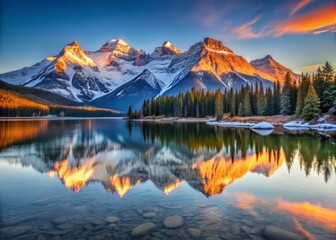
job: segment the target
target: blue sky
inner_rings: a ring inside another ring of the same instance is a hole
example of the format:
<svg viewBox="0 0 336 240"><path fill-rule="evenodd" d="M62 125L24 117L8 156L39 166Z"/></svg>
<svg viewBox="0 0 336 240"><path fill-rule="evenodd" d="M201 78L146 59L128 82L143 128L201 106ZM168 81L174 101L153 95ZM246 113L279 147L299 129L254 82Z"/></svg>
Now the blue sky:
<svg viewBox="0 0 336 240"><path fill-rule="evenodd" d="M322 64L327 60L336 68L336 29L335 22L336 2L327 0L304 0L270 1L265 0L235 1L214 0L196 1L187 0L165 1L105 1L101 0L87 1L4 0L0 0L0 73L32 65L48 56L58 54L65 45L73 41L77 40L84 50L96 50L107 41L113 38L121 38L137 49L141 48L150 53L167 39L182 50L186 50L193 44L200 41L205 37L211 37L221 40L224 44L249 61L270 54L281 63L300 73L303 67L308 70L315 69L317 64Z"/></svg>

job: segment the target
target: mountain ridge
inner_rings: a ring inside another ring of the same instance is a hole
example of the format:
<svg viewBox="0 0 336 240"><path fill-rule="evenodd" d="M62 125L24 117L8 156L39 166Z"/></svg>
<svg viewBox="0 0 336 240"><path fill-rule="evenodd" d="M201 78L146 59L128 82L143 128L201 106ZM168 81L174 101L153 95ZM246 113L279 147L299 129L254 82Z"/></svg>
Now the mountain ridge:
<svg viewBox="0 0 336 240"><path fill-rule="evenodd" d="M121 39L113 39L105 43L96 51L84 51L76 40L63 48L58 55L49 57L30 67L0 74L0 79L13 84L26 86L50 91L76 102L91 103L101 102L99 98L106 99L106 95L111 95L118 87L120 92L123 87L128 89L128 95L124 95L124 102L131 96L135 96L138 92L134 88L133 92L129 92L130 87L128 83L140 76L146 71L150 72L161 88L159 94L154 87L145 98L155 97L159 95L174 95L180 92L185 92L194 86L208 90L227 89L232 87L237 89L246 84L252 86L257 83L261 82L267 86L272 86L275 81L284 82L285 72L289 71L294 80L298 80L298 76L268 55L267 60L261 59L248 62L244 57L237 55L220 41L212 38L204 38L204 40L193 45L184 53L167 40L151 54L144 52L142 49L138 50L132 47L125 41ZM143 86L136 85L141 89L147 89L148 82L142 80ZM112 103L108 103L112 108L119 109ZM137 101L141 102L144 100L136 97ZM134 105L139 104L134 102L129 104Z"/></svg>

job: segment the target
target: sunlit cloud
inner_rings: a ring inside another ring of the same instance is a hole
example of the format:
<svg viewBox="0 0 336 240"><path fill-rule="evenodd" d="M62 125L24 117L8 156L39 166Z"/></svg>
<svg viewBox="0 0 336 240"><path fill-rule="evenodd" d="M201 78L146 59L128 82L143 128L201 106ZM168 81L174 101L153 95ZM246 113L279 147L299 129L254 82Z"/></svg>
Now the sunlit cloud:
<svg viewBox="0 0 336 240"><path fill-rule="evenodd" d="M256 32L252 26L260 20L260 16L256 17L256 18L233 29L232 32L237 39L244 39L259 38L268 36L279 37L288 34L319 34L329 32L336 32L336 19L335 15L336 9L336 4L332 3L319 8L299 16L290 18L283 21L266 24L266 27L258 32Z"/></svg>
<svg viewBox="0 0 336 240"><path fill-rule="evenodd" d="M322 66L323 64L321 63L319 64L315 64L311 65L303 66L299 68L297 68L298 71L305 72L309 72L316 71L318 67Z"/></svg>
<svg viewBox="0 0 336 240"><path fill-rule="evenodd" d="M299 0L297 4L294 7L289 14L289 16L292 16L300 10L304 8L306 6L314 0Z"/></svg>
<svg viewBox="0 0 336 240"><path fill-rule="evenodd" d="M245 39L258 38L262 36L263 34L261 33L257 33L253 32L253 28L252 26L259 21L260 17L261 16L258 16L250 21L232 30L235 35L236 33L237 39Z"/></svg>
<svg viewBox="0 0 336 240"><path fill-rule="evenodd" d="M336 230L336 209L323 207L323 206L312 204L308 202L295 202L291 203L284 200L280 200L277 205L277 209L288 212L294 216L307 220L325 227L334 231Z"/></svg>
<svg viewBox="0 0 336 240"><path fill-rule="evenodd" d="M301 225L299 221L293 218L294 223L296 231L303 235L306 238L304 239L311 240L315 240L316 238L307 230Z"/></svg>
<svg viewBox="0 0 336 240"><path fill-rule="evenodd" d="M326 28L323 30L333 31L336 24L336 19L335 15L336 9L336 4L328 4L328 5L294 18L289 19L274 25L273 30L270 31L270 35L281 36L287 34L302 34L313 33L317 30L322 28Z"/></svg>
<svg viewBox="0 0 336 240"><path fill-rule="evenodd" d="M255 205L258 204L266 204L266 202L264 200L253 195L248 193L238 193L234 195L235 201L235 206L247 212L256 217L260 217L259 216L255 209Z"/></svg>

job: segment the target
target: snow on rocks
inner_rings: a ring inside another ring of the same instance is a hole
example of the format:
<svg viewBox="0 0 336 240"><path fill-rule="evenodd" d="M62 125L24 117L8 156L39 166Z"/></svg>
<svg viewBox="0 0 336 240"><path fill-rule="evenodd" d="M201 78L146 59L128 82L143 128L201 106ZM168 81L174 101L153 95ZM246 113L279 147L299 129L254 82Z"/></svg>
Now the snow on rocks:
<svg viewBox="0 0 336 240"><path fill-rule="evenodd" d="M256 124L251 127L253 129L274 129L274 126L271 124L267 122L261 122L257 124Z"/></svg>
<svg viewBox="0 0 336 240"><path fill-rule="evenodd" d="M255 124L256 123L236 122L207 122L207 124L212 125L220 126L225 127L233 127L244 128L261 129L274 129L274 126L271 124L267 122L262 122Z"/></svg>
<svg viewBox="0 0 336 240"><path fill-rule="evenodd" d="M291 121L283 125L284 128L291 130L294 128L295 130L295 128L302 129L307 129L309 125L309 124L302 121Z"/></svg>
<svg viewBox="0 0 336 240"><path fill-rule="evenodd" d="M274 130L275 129L253 129L251 130L262 136L266 136L271 134Z"/></svg>
<svg viewBox="0 0 336 240"><path fill-rule="evenodd" d="M319 130L320 131L336 131L336 124L322 123L321 124L311 125L309 125L310 128Z"/></svg>
<svg viewBox="0 0 336 240"><path fill-rule="evenodd" d="M292 121L283 125L283 127L289 130L306 130L310 129L320 131L336 131L336 124L324 123L317 124L313 125L311 125L308 123L301 121Z"/></svg>
<svg viewBox="0 0 336 240"><path fill-rule="evenodd" d="M256 123L242 122L232 122L218 121L220 122L214 121L208 121L207 124L210 125L225 127L232 128L230 127L237 128L249 128L254 131L261 135L265 136L271 134L274 128L275 128L273 124L266 122L262 122L255 124ZM313 125L303 121L291 121L282 125L285 129L293 131L295 131L312 130L324 132L332 132L336 131L336 124L326 123L321 123L315 124ZM270 131L265 131L267 130L272 130Z"/></svg>

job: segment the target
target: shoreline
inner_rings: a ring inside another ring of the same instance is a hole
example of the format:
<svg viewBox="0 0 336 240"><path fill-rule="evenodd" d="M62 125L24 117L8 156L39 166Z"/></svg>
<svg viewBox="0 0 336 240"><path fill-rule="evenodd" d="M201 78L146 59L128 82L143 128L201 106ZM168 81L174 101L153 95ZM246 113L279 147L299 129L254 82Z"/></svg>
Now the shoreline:
<svg viewBox="0 0 336 240"><path fill-rule="evenodd" d="M100 119L121 120L135 122L145 122L168 123L203 123L214 126L232 128L247 128L256 131L274 130L276 128L280 127L285 130L294 131L306 131L329 132L336 132L336 124L334 121L326 122L326 116L321 117L322 120L312 124L296 119L292 116L276 116L264 117L260 116L244 117L223 118L223 120L217 122L215 118L186 118L168 117L152 118L132 119L128 119L125 117L62 117L49 115L51 116L31 117L0 117L0 121L29 121L48 120L52 121L67 120L75 120ZM261 124L261 127L255 127Z"/></svg>
<svg viewBox="0 0 336 240"><path fill-rule="evenodd" d="M31 121L40 120L76 120L95 119L109 119L114 120L112 119L118 120L122 120L125 118L123 117L65 117L53 116L29 117L19 116L21 117L2 117L4 116L0 117L0 121L14 121L18 120L25 121L33 120Z"/></svg>

